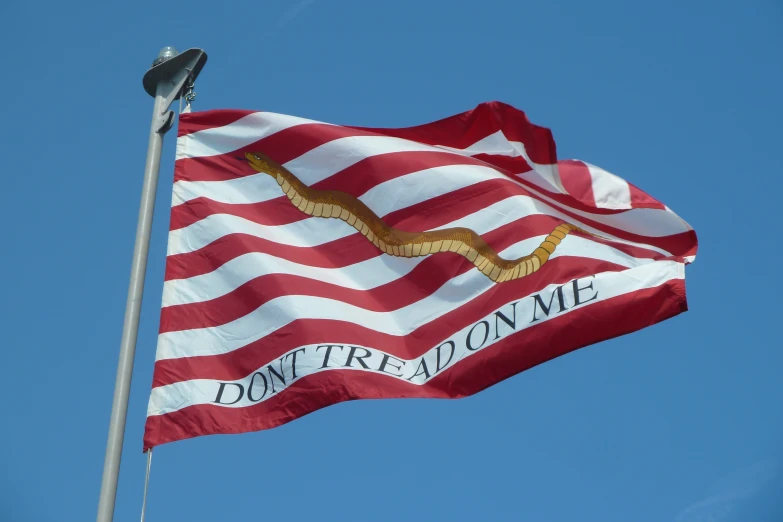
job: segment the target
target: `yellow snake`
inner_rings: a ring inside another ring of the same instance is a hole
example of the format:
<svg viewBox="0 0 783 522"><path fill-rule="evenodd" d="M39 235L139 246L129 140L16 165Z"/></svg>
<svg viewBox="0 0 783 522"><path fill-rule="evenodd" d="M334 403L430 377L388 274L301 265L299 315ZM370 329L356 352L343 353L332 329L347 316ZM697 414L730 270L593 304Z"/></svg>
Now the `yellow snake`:
<svg viewBox="0 0 783 522"><path fill-rule="evenodd" d="M568 233L574 230L585 233L590 233L567 222L557 226L531 254L514 260L503 259L473 230L461 227L417 233L407 232L388 226L367 206L352 195L339 191L314 189L306 185L284 167L262 153L246 153L245 157L252 168L258 172L267 174L274 178L292 204L307 215L315 217L341 219L353 227L384 253L394 256L407 257L425 256L439 252L454 252L464 257L474 264L480 272L496 283L514 280L533 273L540 269Z"/></svg>

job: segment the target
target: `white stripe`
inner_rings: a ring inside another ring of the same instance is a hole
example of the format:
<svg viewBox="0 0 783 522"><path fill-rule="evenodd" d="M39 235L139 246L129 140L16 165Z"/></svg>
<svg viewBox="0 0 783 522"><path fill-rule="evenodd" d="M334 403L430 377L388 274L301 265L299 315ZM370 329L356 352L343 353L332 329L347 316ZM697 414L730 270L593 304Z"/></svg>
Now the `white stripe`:
<svg viewBox="0 0 783 522"><path fill-rule="evenodd" d="M329 141L284 164L285 168L292 172L300 181L309 186L324 180L341 171L367 158L381 154L401 152L446 152L435 147L399 138L383 136L352 136ZM174 206L199 197L207 197L216 201L231 203L253 203L266 201L282 195L265 189L270 185L264 182L254 187L256 181L266 174L259 174L230 180L216 181L177 181L174 185Z"/></svg>
<svg viewBox="0 0 783 522"><path fill-rule="evenodd" d="M445 152L435 147L395 137L379 136L350 136L333 140L314 148L292 160L285 163L284 167L296 175L299 180L309 186L326 179L339 172L367 158L381 154L401 152ZM242 195L242 191L248 187L242 180L259 177L254 175L247 177L221 181L177 181L174 185L178 204L214 192L219 195L224 192L232 203L265 201L271 197L265 193L261 193L254 198Z"/></svg>
<svg viewBox="0 0 783 522"><path fill-rule="evenodd" d="M690 231L689 225L673 212L659 209L632 209L617 215L596 214L571 208L488 167L469 165L453 165L427 169L389 180L374 187L359 198L379 216L426 201L434 197L452 192L486 180L509 180L533 193L550 205L537 206L541 213L552 213L577 224L576 220L554 210L564 208L577 215L621 230L650 237L661 237ZM206 197L216 201L233 204L243 204L267 201L282 196L282 191L274 180L265 173L228 181L210 182L182 182L175 184L174 198L177 203L198 197ZM348 154L343 154L324 145L324 150L300 163L298 170L291 170L305 183L310 185L328 177L343 168L346 162L352 161ZM325 166L326 157L335 157L337 171ZM217 238L213 236L207 243L190 241L184 244L199 245L196 250ZM172 231L172 241L180 242L176 235L187 229ZM366 137L347 138L361 142ZM175 248L168 253L183 253ZM585 224L579 224L583 228L590 229ZM198 226L199 221L189 227ZM370 145L365 142L362 147ZM595 231L604 235L608 233Z"/></svg>
<svg viewBox="0 0 783 522"><path fill-rule="evenodd" d="M255 112L227 125L206 129L179 137L177 141L187 145L187 152L178 150L176 160L180 159L219 155L232 152L285 129L300 125L313 123L331 125L299 117L267 112Z"/></svg>
<svg viewBox="0 0 783 522"><path fill-rule="evenodd" d="M469 325L443 341L453 340L455 347L454 356L450 358L447 367L451 367L500 340L530 327L612 298L645 289L658 287L669 281L683 278L683 264L671 261L659 261L626 271L599 273L591 280L597 299L574 307L573 297L564 292L567 309L557 314L543 315L534 324L527 320L534 312L534 301L527 296L512 302L518 302L511 312L511 302L498 310L515 318L515 329L498 330L476 351L468 351L466 341L474 325ZM347 356L344 350L334 349L329 367L323 370L324 350L318 351L314 345L297 347L296 370L297 378L293 377L292 358L284 356L268 363L274 365L286 380L285 384L276 381L275 394L280 392L300 378L322 371L372 371L376 373L383 355L379 350L371 349L371 355L368 359L369 370L358 367L346 370ZM221 380L196 379L153 388L148 408L148 416L159 415L200 404L214 404ZM423 373L414 378L419 357L412 359L398 359L404 363L394 362L401 367L396 377L416 385L423 385L427 379ZM261 379L257 377L253 382L258 401L250 401L246 395L234 404L220 404L225 407L236 408L247 407L274 395L268 391L262 396ZM438 344L423 354L429 368L435 368ZM247 391L253 374L236 381ZM541 292L544 296L553 292L558 285L550 285ZM227 390L223 402L231 402L239 394L229 397ZM489 325L494 322L494 311L486 317ZM232 386L226 386L233 391L239 389ZM390 366L387 376L394 371ZM264 371L266 364L258 370Z"/></svg>
<svg viewBox="0 0 783 522"><path fill-rule="evenodd" d="M683 219L669 209L665 210L650 208L635 208L611 215L595 214L579 210L560 203L540 192L530 187L524 187L529 191L558 209L564 208L577 215L617 229L639 235L651 237L662 237L687 232L693 229ZM643 245L640 243L632 243L628 241L622 241L628 244ZM592 227L583 226L582 228L595 231ZM608 237L614 237L604 232L599 232ZM575 222L573 218L568 218Z"/></svg>
<svg viewBox="0 0 783 522"><path fill-rule="evenodd" d="M397 201L388 197L388 193L397 194L398 191L410 198L404 207L426 200L423 194L441 195L488 179L505 179L521 186L521 184L500 174L491 167L474 165L450 165L430 168L414 172L385 181L368 190L365 197L358 198L369 205L368 201ZM270 175L263 173L225 181L191 182L177 182L174 189L176 205L197 198L207 198L216 202L232 204L250 204L264 202L284 196L281 189ZM394 205L394 211L404 206ZM370 197L370 193L377 194Z"/></svg>
<svg viewBox="0 0 783 522"><path fill-rule="evenodd" d="M481 153L523 157L534 170L518 175L522 179L550 191L566 193L559 176L557 165L538 164L531 161L522 142L510 142L500 130L463 149L444 146L429 146L408 140L383 136L360 136L337 139L315 148L285 165L305 183L311 185L367 157L387 152L429 150L443 150L471 156ZM178 140L177 153L178 158L207 156L231 152L287 128L305 124L332 124L276 113L256 112L230 124L185 135ZM623 179L603 169L585 162L593 180L593 191L598 208L631 209L630 188ZM218 201L224 201L219 194L222 189L217 186L207 189L208 182L194 182L180 181L174 184L173 205L180 204L211 190L217 190ZM241 190L252 186L239 180L231 180L223 183L236 182L236 186L227 185L225 189L235 203L267 200L250 197L242 198ZM691 226L678 217L687 230L691 230ZM324 165L332 165L338 168L327 169ZM307 165L311 160L318 166Z"/></svg>
<svg viewBox="0 0 783 522"><path fill-rule="evenodd" d="M482 140L464 150L438 146L431 146L395 137L379 136L353 136L336 139L323 144L284 164L285 168L292 172L300 181L309 186L324 180L367 158L388 153L421 152L450 152L464 157L480 153L482 147L487 147L487 153L500 153L498 140L505 137L498 138L493 135L493 139L488 144ZM229 203L255 203L269 200L279 196L264 190L253 186L253 180L265 175L261 174L221 181L193 181L181 180L174 183L175 205L200 197L205 197L217 201ZM504 141L509 156L521 155L510 142ZM440 168L460 169L471 165L454 165ZM496 177L505 177L490 167L484 167L488 171L492 171ZM547 184L548 190L553 188Z"/></svg>
<svg viewBox="0 0 783 522"><path fill-rule="evenodd" d="M389 312L374 312L336 300L320 297L287 295L270 300L252 312L227 324L215 327L163 333L159 335L156 356L157 360L182 357L227 353L251 343L300 318L344 320L349 317L351 322L373 330L399 336L404 335L471 300L493 287L495 283L475 269L454 278L432 294L403 308ZM500 253L505 257L518 257L526 254L516 244Z"/></svg>
<svg viewBox="0 0 783 522"><path fill-rule="evenodd" d="M255 112L224 126L211 128L181 136L178 140L187 144L187 152L178 153L176 159L204 157L230 153L283 130L305 124L334 125L328 123L281 114L265 112ZM377 151L369 150L370 155L389 152L412 150L449 151L465 156L470 156L482 153L524 157L532 167L552 168L550 165L541 166L530 161L522 143L508 141L501 130L482 139L465 149L460 149L437 145L430 146L415 141L382 135L374 136L351 136L329 141L309 151L305 155L334 143L339 149L343 140L369 139L368 143L385 141L392 145L396 143L397 147L383 151L384 145ZM333 157L328 152L325 156Z"/></svg>
<svg viewBox="0 0 783 522"><path fill-rule="evenodd" d="M394 311L384 312L371 311L332 299L311 296L285 295L266 302L249 314L223 325L207 328L161 333L158 338L157 359L163 359L201 355L211 355L230 352L265 336L299 318L343 320L350 318L351 322L375 331L395 335L406 335L420 326L474 299L494 286L494 282L476 270L472 270L451 279L448 283L424 298ZM499 253L502 257L514 259L529 254L529 247L524 249L520 242Z"/></svg>
<svg viewBox="0 0 783 522"><path fill-rule="evenodd" d="M587 167L592 179L592 190L597 208L616 209L632 209L631 201L630 188L627 182L619 177L601 168L586 162L583 162Z"/></svg>
<svg viewBox="0 0 783 522"><path fill-rule="evenodd" d="M340 239L356 233L354 228L336 219L310 218L284 225L270 226L262 225L237 216L225 214L214 214L184 228L172 231L169 235L168 255L176 255L196 251L229 234L247 234L280 244L299 247L313 247ZM516 195L502 200L449 224L438 227L434 230L458 226L465 226L477 230L489 230L529 215L549 215L581 227L591 232L607 237L612 236L565 214L530 196ZM633 232L649 236L663 236L672 234L680 231L681 223L676 220L650 219L655 216L656 209L635 209L640 215L629 223L617 223L622 215L599 216L608 224L622 224ZM386 198L393 202L400 201L405 202L406 196L415 197L415 192L387 194ZM651 249L666 255L670 253L650 245L635 243L611 238L615 241ZM678 230L672 231L670 225L678 226ZM666 215L663 211L658 211L658 217ZM638 223L639 227L630 226Z"/></svg>
<svg viewBox="0 0 783 522"><path fill-rule="evenodd" d="M222 181L177 181L173 187L172 207L177 206L198 198L206 198L220 203L241 204L259 203L273 199L282 195L279 186L269 175L262 173Z"/></svg>
<svg viewBox="0 0 783 522"><path fill-rule="evenodd" d="M524 143L515 141L510 141L500 129L498 131L484 138L464 149L460 149L439 145L438 148L472 156L480 154L500 155L514 157L522 157L533 170L520 176L537 185L547 190L567 194L560 178L558 169L556 164L539 164L532 161L526 150Z"/></svg>
<svg viewBox="0 0 783 522"><path fill-rule="evenodd" d="M520 156L520 151L509 141L501 130L499 130L462 149L441 145L436 146L442 149L457 152L463 155L473 156L479 154L485 154L511 156L513 157ZM526 161L530 158L525 157ZM516 144L521 144L517 141ZM524 149L524 144L521 148Z"/></svg>
<svg viewBox="0 0 783 522"><path fill-rule="evenodd" d="M163 307L207 301L217 298L262 275L277 274L290 274L323 282L354 290L369 290L392 282L408 274L427 257L405 258L386 256L376 257L343 267L335 268L312 267L262 253L253 252L235 258L210 273L184 279L165 281L163 292ZM576 257L608 261L626 267L633 267L653 261L648 258L636 258L609 246L576 236L571 235L562 242L551 256L549 260L561 257ZM532 237L517 243L519 251L530 253L546 238L545 234Z"/></svg>

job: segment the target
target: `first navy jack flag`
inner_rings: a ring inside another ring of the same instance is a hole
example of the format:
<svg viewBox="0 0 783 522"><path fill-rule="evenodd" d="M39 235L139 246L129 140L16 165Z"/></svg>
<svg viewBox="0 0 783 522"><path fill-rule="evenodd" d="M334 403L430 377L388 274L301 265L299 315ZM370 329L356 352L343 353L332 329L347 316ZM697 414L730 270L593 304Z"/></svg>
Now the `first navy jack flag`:
<svg viewBox="0 0 783 522"><path fill-rule="evenodd" d="M440 121L409 128L389 129L340 126L275 113L228 110L183 114L180 119L159 339L143 448L201 435L248 432L275 427L332 404L353 399L418 397L455 398L470 395L529 368L579 348L652 325L687 310L683 268L695 258L698 243L694 230L668 207L626 181L590 163L557 159L552 132L531 123L522 111L494 101Z"/></svg>

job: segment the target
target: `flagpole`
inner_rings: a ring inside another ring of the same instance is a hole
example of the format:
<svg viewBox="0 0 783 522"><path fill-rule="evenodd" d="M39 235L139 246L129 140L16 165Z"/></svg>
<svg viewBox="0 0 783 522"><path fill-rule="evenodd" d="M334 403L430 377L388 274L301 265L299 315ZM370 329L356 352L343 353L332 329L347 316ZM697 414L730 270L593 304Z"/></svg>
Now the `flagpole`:
<svg viewBox="0 0 783 522"><path fill-rule="evenodd" d="M131 270L117 372L97 515L97 522L111 522L113 518L134 360L154 208L164 134L173 126L174 114L169 108L174 100L179 98L185 86L193 83L206 62L207 56L202 49L189 49L180 54L172 47L164 47L143 78L143 85L148 94L155 98L143 182L142 191Z"/></svg>

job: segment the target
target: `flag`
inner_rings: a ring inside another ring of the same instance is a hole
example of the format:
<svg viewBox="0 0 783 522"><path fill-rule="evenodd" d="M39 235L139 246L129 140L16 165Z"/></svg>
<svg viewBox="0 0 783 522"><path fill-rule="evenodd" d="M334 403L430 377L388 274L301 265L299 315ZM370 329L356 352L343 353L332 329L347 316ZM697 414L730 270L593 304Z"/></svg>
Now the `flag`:
<svg viewBox="0 0 783 522"><path fill-rule="evenodd" d="M551 131L532 124L521 110L493 101L443 120L408 128L371 128L336 125L276 113L224 110L185 114L180 117L159 337L143 447L204 435L248 432L275 427L332 404L354 399L419 397L456 398L469 396L531 367L590 344L639 330L687 310L683 267L694 260L698 244L694 229L660 201L602 168L583 161L558 160Z"/></svg>

